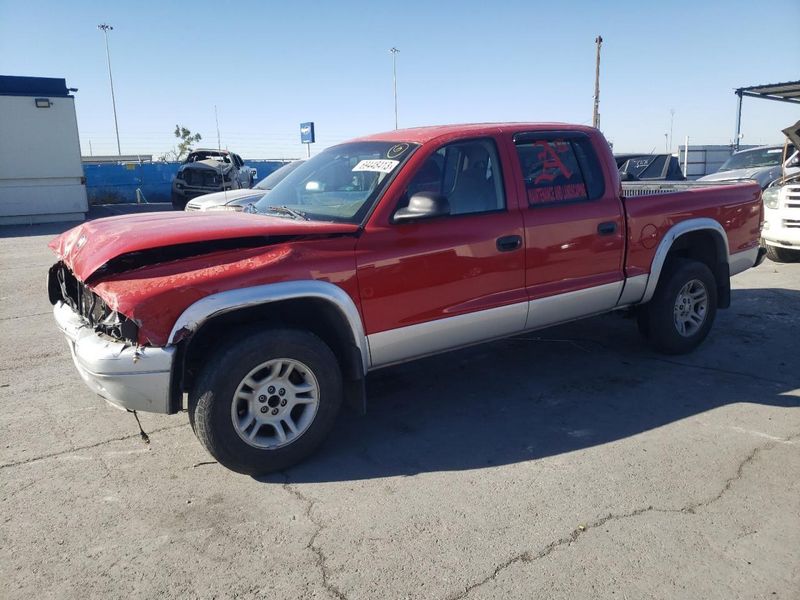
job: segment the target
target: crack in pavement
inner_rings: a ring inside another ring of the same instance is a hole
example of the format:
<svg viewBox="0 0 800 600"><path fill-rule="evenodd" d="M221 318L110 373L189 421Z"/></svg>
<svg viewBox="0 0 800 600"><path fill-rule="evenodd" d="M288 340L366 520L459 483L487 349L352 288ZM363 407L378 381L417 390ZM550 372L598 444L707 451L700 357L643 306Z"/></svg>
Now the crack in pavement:
<svg viewBox="0 0 800 600"><path fill-rule="evenodd" d="M92 444L74 447L69 449L53 453L29 458L24 460L7 463L0 465L0 469L11 468L65 455L72 454L84 450L91 449L111 443L136 438L140 438L140 432L137 433L105 440ZM152 430L150 434L186 427L190 424L186 423L185 424L168 426Z"/></svg>
<svg viewBox="0 0 800 600"><path fill-rule="evenodd" d="M52 311L48 311L46 312L37 313L22 315L17 315L8 317L4 317L0 318L0 321L4 321L13 320L32 317L39 316L48 315L52 314Z"/></svg>
<svg viewBox="0 0 800 600"><path fill-rule="evenodd" d="M285 481L282 486L284 490L305 504L305 516L316 528L306 545L305 548L310 550L315 556L317 565L321 572L323 588L331 595L339 600L347 600L347 596L330 581L331 573L327 566L327 559L321 547L316 544L316 539L324 528L324 524L313 517L312 512L316 502L308 497L293 486L288 475L284 472Z"/></svg>
<svg viewBox="0 0 800 600"><path fill-rule="evenodd" d="M728 478L719 492L708 499L687 504L679 508L659 508L652 505L621 514L609 514L588 524L581 525L569 534L550 543L538 552L525 551L512 557L495 567L491 573L482 579L465 587L462 591L447 596L445 600L463 600L474 590L496 579L500 573L517 563L532 563L549 555L562 546L575 543L581 535L595 528L600 527L609 522L632 518L650 512L686 514L694 514L698 509L707 507L720 500L743 475L745 467L754 461L758 455L779 445L800 438L800 433L756 447L743 459L739 463L734 475Z"/></svg>

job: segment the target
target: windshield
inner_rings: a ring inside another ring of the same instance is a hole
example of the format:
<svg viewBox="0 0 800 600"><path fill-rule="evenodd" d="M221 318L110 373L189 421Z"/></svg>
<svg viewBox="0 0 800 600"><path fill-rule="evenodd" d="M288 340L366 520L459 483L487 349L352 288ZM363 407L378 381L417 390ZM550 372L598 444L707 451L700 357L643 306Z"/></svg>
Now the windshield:
<svg viewBox="0 0 800 600"><path fill-rule="evenodd" d="M720 167L719 171L731 171L731 170L778 166L781 162L783 149L780 147L763 148L744 151L734 154Z"/></svg>
<svg viewBox="0 0 800 600"><path fill-rule="evenodd" d="M195 151L188 155L185 161L187 163L197 162L205 160L214 160L221 162L230 163L231 161L230 155L226 153L220 153L213 151Z"/></svg>
<svg viewBox="0 0 800 600"><path fill-rule="evenodd" d="M282 180L303 163L303 161L299 160L288 163L282 166L256 184L253 189L266 190L271 190Z"/></svg>
<svg viewBox="0 0 800 600"><path fill-rule="evenodd" d="M274 189L255 204L256 212L296 218L298 214L307 219L329 221L360 223L384 188L392 173L396 172L411 154L417 145L408 143L370 141L348 143L333 147L304 162L279 183Z"/></svg>

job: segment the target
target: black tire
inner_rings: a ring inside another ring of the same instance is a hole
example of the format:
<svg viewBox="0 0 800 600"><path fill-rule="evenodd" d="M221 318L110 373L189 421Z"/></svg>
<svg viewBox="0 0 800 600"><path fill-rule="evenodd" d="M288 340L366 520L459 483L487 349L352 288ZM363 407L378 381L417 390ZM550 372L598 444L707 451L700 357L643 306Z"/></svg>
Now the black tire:
<svg viewBox="0 0 800 600"><path fill-rule="evenodd" d="M783 263L797 262L800 261L800 250L795 250L778 247L766 244L766 254L768 258L774 262Z"/></svg>
<svg viewBox="0 0 800 600"><path fill-rule="evenodd" d="M185 197L178 194L172 193L171 196L171 201L173 209L181 211L185 210L186 205L188 201Z"/></svg>
<svg viewBox="0 0 800 600"><path fill-rule="evenodd" d="M341 406L343 392L342 379L338 363L332 351L323 341L310 332L287 329L268 329L229 342L208 359L189 398L190 421L197 437L209 453L222 465L241 474L257 475L282 470L299 462L315 451L331 430ZM252 370L268 361L281 358L297 361L308 367L318 384L319 394L317 409L310 424L298 437L282 446L270 449L254 447L242 439L233 424L232 413L234 396L238 387Z"/></svg>
<svg viewBox="0 0 800 600"><path fill-rule="evenodd" d="M707 265L696 261L676 258L669 262L660 278L653 298L639 309L638 320L640 332L656 350L668 354L683 354L694 350L707 336L713 324L717 309L717 294L716 281L713 274ZM707 298L703 321L697 329L689 335L682 334L676 325L674 312L681 290L693 280L699 281L705 289Z"/></svg>

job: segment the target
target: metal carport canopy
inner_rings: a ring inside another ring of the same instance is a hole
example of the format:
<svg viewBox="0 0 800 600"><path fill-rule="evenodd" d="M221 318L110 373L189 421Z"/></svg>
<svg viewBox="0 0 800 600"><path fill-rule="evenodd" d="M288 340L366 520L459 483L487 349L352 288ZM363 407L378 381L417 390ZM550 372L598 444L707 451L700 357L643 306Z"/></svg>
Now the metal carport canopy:
<svg viewBox="0 0 800 600"><path fill-rule="evenodd" d="M739 88L735 90L738 100L736 126L734 142L735 147L738 151L740 141L741 123L742 100L744 96L759 98L791 103L800 104L800 81L787 82L759 85Z"/></svg>

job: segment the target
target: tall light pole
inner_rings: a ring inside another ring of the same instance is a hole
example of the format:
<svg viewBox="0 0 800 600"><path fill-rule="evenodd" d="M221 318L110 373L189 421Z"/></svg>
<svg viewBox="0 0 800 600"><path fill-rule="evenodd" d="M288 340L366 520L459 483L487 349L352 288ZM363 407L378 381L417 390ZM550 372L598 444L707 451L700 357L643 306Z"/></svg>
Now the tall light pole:
<svg viewBox="0 0 800 600"><path fill-rule="evenodd" d="M670 121L669 144L669 148L668 153L671 153L672 148L673 134L673 128L675 111L673 107L670 110Z"/></svg>
<svg viewBox="0 0 800 600"><path fill-rule="evenodd" d="M593 119L592 123L594 128L599 128L600 117L599 112L599 98L600 90L599 92L600 69L600 57L601 47L603 40L601 36L599 36L595 39L596 47L596 62L595 85L593 115Z"/></svg>
<svg viewBox="0 0 800 600"><path fill-rule="evenodd" d="M114 119L117 145L118 147L118 155L121 155L121 151L117 119L113 81L111 67L108 37L108 31L113 30L113 26L104 23L97 26L105 35L105 39L107 59L109 78L111 90Z"/></svg>
<svg viewBox="0 0 800 600"><path fill-rule="evenodd" d="M390 52L392 53L393 61L393 79L394 101L395 125L395 129L398 129L398 113L397 90L396 63L396 56L399 51L396 47L391 47Z"/></svg>

